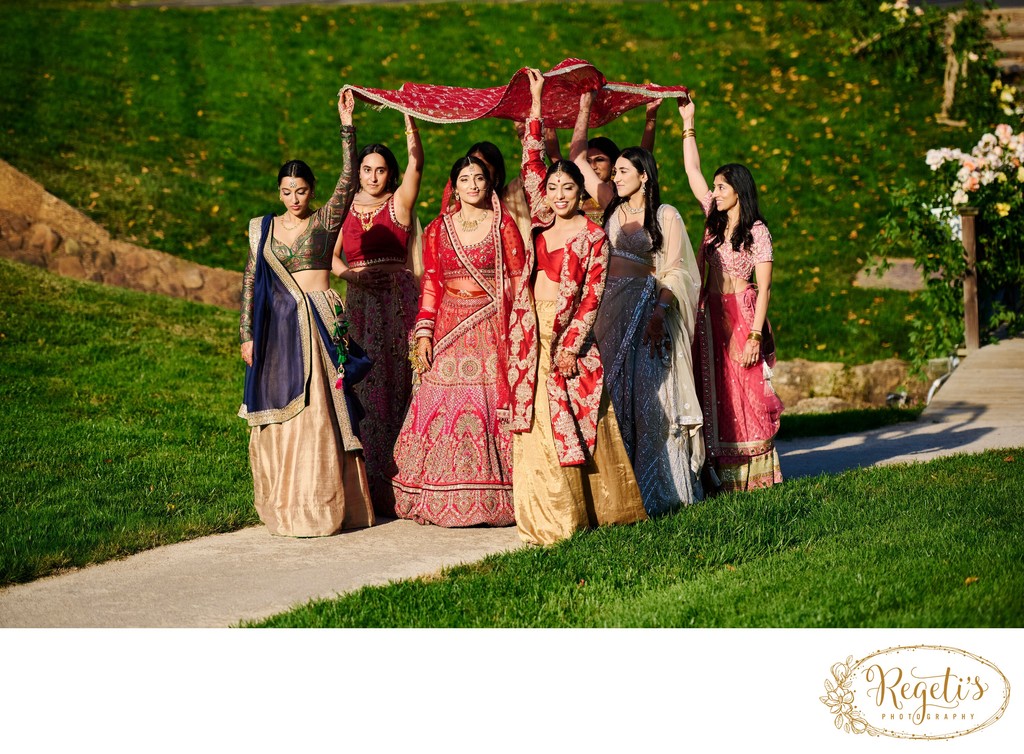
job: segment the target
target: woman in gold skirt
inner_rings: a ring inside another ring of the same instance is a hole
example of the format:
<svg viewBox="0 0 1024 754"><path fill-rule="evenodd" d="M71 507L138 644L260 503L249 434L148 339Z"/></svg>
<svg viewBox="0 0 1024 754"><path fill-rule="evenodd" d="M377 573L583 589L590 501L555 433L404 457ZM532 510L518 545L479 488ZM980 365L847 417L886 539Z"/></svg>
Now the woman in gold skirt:
<svg viewBox="0 0 1024 754"><path fill-rule="evenodd" d="M646 518L640 492L603 384L603 369L592 331L606 276L607 254L604 231L581 213L583 176L573 163L559 160L546 170L541 159L543 148L540 114L543 79L539 71L530 70L532 107L524 140L523 180L533 217L535 258L528 256L526 270L535 274L522 276L512 312L510 381L512 390L513 488L516 522L522 540L543 546L571 536L575 531L606 524L632 523Z"/></svg>

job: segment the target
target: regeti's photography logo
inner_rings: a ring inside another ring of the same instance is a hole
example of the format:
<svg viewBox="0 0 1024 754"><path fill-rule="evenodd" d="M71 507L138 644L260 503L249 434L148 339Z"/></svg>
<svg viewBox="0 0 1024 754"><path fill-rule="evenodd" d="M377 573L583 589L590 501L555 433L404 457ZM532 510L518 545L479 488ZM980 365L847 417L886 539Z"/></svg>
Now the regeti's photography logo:
<svg viewBox="0 0 1024 754"><path fill-rule="evenodd" d="M933 740L960 737L982 730L999 720L1007 708L1010 692L1009 680L992 662L968 652L945 646L921 645L883 649L854 662L853 655L831 667L831 677L825 680L826 695L818 697L833 716L835 727L848 733L899 738Z"/></svg>

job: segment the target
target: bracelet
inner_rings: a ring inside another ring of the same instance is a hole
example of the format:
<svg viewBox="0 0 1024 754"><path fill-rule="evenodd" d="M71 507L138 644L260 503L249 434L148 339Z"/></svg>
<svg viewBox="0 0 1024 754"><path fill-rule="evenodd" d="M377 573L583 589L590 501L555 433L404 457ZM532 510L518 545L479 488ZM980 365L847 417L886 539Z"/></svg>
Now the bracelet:
<svg viewBox="0 0 1024 754"><path fill-rule="evenodd" d="M666 310L666 311L670 308L670 304L668 302L664 302L658 301L657 306L662 308Z"/></svg>
<svg viewBox="0 0 1024 754"><path fill-rule="evenodd" d="M762 341L762 333L758 331L751 331L748 335L747 340L754 340L760 342Z"/></svg>
<svg viewBox="0 0 1024 754"><path fill-rule="evenodd" d="M408 129L404 132L408 135L411 135L419 132L417 128L412 128L414 129Z"/></svg>
<svg viewBox="0 0 1024 754"><path fill-rule="evenodd" d="M339 130L342 135L349 135L355 133L355 125L341 125Z"/></svg>
<svg viewBox="0 0 1024 754"><path fill-rule="evenodd" d="M687 138L691 137L695 138L695 129L691 128L683 130L682 137L684 141Z"/></svg>

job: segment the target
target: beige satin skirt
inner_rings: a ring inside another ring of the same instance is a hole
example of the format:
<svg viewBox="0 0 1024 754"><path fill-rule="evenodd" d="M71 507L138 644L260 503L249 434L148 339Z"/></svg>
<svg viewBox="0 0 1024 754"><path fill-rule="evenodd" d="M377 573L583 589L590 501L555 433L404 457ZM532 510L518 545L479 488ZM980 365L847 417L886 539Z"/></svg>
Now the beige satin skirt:
<svg viewBox="0 0 1024 754"><path fill-rule="evenodd" d="M308 405L296 416L283 423L251 428L249 454L254 482L254 501L257 512L272 534L299 537L329 536L345 529L366 527L375 524L362 451L345 451L316 333L314 331L311 352L311 376Z"/></svg>
<svg viewBox="0 0 1024 754"><path fill-rule="evenodd" d="M557 457L551 427L551 418L545 386L551 362L551 345L556 304L552 301L537 301L535 305L540 343L532 425L529 432L513 434L513 493L517 528L521 538L528 543L546 545L567 538L577 531L602 525L633 523L647 518L631 463L625 449L607 391L602 391L594 456L586 465L561 467Z"/></svg>

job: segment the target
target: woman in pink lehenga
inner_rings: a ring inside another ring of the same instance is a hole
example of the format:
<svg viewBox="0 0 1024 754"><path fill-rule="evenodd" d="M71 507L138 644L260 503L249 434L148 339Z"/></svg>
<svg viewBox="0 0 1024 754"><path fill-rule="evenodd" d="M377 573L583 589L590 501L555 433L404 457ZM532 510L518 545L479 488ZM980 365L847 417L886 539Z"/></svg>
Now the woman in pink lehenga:
<svg viewBox="0 0 1024 754"><path fill-rule="evenodd" d="M513 294L525 261L523 240L515 222L491 188L487 165L470 155L455 162L450 175L455 201L424 230L422 292L415 327L414 367L419 377L394 453L397 470L393 482L398 517L452 528L481 524L499 526L514 524L511 469L510 398L508 374L510 344L509 325Z"/></svg>
<svg viewBox="0 0 1024 754"><path fill-rule="evenodd" d="M756 185L747 167L735 163L722 166L715 172L712 189L702 175L694 127L695 107L691 98L678 106L683 120L683 152L688 181L707 218L698 261L703 287L698 314L695 362L697 383L702 403L708 467L713 482L723 491L768 487L783 480L774 443L783 407L770 382L775 358L774 344L767 316L770 294L773 260L772 239L758 208Z"/></svg>

